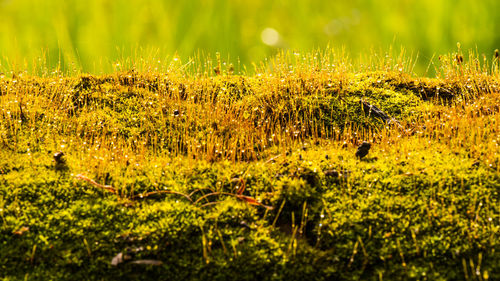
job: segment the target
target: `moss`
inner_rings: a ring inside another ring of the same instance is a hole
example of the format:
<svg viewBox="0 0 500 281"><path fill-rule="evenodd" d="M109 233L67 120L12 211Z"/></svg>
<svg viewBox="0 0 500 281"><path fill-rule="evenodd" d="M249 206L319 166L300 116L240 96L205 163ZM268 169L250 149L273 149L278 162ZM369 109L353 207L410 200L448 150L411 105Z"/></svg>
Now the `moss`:
<svg viewBox="0 0 500 281"><path fill-rule="evenodd" d="M0 107L0 277L10 280L28 279L41 280L51 279L212 280L310 280L465 280L478 271L482 279L500 279L498 191L500 186L498 142L498 75L449 70L444 78L416 78L397 70L351 73L341 69L286 68L252 76L220 75L214 77L190 76L180 72L154 73L131 71L100 76L84 75L77 77L19 77L16 83L7 78L1 78ZM398 122L394 126L364 109L363 102L373 105ZM355 158L356 147L364 140L373 145L364 159ZM64 152L64 169L56 165L55 152ZM111 261L120 254L125 258L114 266Z"/></svg>

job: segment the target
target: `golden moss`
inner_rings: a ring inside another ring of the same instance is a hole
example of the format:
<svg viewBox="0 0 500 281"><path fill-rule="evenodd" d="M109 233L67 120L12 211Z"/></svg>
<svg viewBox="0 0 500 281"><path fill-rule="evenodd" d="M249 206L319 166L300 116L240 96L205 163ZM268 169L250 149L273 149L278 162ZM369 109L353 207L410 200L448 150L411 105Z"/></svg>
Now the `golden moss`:
<svg viewBox="0 0 500 281"><path fill-rule="evenodd" d="M413 77L401 60L356 72L344 58L334 60L322 55L307 55L302 58L281 54L266 68L259 69L255 75L237 75L221 69L215 77L174 68L162 73L138 70L101 75L35 77L26 75L0 79L0 270L7 278L24 279L23 272L36 279L63 279L76 274L77 278L105 279L121 277L152 278L223 279L236 274L244 279L296 279L314 272L319 279L373 279L381 275L389 279L467 279L473 269L491 279L498 278L498 235L500 171L499 128L500 80L497 66L478 66L474 57L462 58L459 65L452 59L456 54L443 57L438 78ZM355 157L356 147L364 141L372 143L368 155L361 159ZM118 267L111 266L111 259L119 254L127 257Z"/></svg>

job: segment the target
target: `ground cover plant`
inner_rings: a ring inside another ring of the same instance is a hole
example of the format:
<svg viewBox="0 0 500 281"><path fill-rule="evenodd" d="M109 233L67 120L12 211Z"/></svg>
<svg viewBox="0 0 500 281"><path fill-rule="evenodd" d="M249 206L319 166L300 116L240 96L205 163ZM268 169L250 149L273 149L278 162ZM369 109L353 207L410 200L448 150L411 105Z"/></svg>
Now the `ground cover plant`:
<svg viewBox="0 0 500 281"><path fill-rule="evenodd" d="M355 64L344 54L329 50L304 54L282 53L255 68L255 74L240 73L218 56L194 63L175 58L163 68L148 62L121 63L123 69L107 75L65 74L56 70L34 75L24 72L0 75L0 276L5 280L100 280L105 279L162 280L495 280L500 279L499 131L500 79L498 51L492 57L459 51L438 57L437 78L416 77L412 72L414 61L403 53L398 56L373 54ZM371 144L366 155L359 147L364 142Z"/></svg>

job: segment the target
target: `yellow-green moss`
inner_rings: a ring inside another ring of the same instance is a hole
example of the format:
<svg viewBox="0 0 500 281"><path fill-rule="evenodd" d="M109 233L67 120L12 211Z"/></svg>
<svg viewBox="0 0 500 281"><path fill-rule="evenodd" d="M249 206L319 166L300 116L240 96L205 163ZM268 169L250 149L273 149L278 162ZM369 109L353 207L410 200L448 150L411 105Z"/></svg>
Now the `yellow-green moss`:
<svg viewBox="0 0 500 281"><path fill-rule="evenodd" d="M464 280L478 278L493 280L500 278L500 238L499 109L498 74L450 66L441 78L417 78L403 72L384 69L379 71L356 73L340 68L287 66L251 76L221 75L211 77L174 72L169 73L127 72L103 76L83 75L79 77L20 77L0 79L0 277L10 280L27 279L85 279L287 280ZM369 154L361 160L355 157L356 148L363 140L373 144ZM363 102L377 107L392 118L389 123L364 109ZM115 267L110 261L120 253L127 258ZM162 265L133 264L138 260L154 260ZM60 151L64 153L62 160L54 160L53 154Z"/></svg>

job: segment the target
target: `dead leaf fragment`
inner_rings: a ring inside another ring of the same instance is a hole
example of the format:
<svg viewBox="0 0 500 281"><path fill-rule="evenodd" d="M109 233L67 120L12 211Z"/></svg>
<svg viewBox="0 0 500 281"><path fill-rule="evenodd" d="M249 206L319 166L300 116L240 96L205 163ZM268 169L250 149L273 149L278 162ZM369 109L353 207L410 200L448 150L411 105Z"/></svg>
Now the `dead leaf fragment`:
<svg viewBox="0 0 500 281"><path fill-rule="evenodd" d="M19 229L12 232L14 234L20 236L24 234L24 233L29 231L29 227L24 226Z"/></svg>

